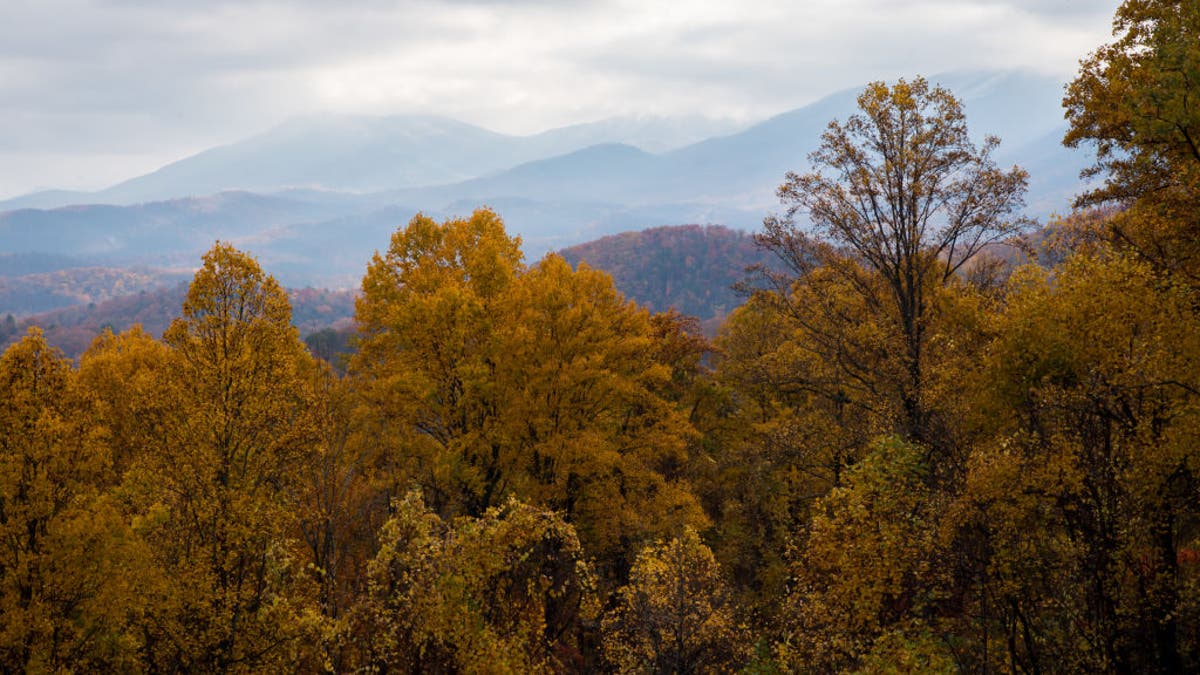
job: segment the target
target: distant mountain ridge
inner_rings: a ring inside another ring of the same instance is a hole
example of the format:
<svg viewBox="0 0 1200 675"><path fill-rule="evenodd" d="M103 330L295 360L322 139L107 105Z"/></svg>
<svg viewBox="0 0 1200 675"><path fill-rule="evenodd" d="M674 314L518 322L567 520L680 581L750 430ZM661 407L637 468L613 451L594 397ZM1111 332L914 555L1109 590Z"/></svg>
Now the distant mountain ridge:
<svg viewBox="0 0 1200 675"><path fill-rule="evenodd" d="M44 193L9 202L44 206L6 211L0 202L0 252L51 253L76 257L89 264L163 266L190 264L217 239L228 240L254 253L289 286L356 287L372 252L386 247L389 235L419 211L437 218L466 215L480 205L490 205L504 217L511 233L522 236L529 258L609 234L664 225L703 223L753 230L777 206L774 192L788 170L803 171L828 122L851 115L858 88L848 89L742 129L728 129L699 141L655 152L624 141L652 137L662 120L593 123L518 138L437 117L323 118L297 120L241 142L210 150L91 196L139 203L44 208L56 197L75 200L77 193ZM1087 153L1062 148L1061 82L1024 71L951 73L929 79L949 86L964 102L970 128L977 137L993 132L1005 140L995 155L1001 165L1020 164L1030 172L1029 214L1042 218L1069 210L1070 197L1079 190L1078 171L1088 163Z"/></svg>
<svg viewBox="0 0 1200 675"><path fill-rule="evenodd" d="M54 208L79 203L125 205L231 191L272 192L295 189L364 193L449 184L489 175L525 163L569 153L594 145L629 144L653 152L670 150L737 127L733 123L696 116L679 120L650 116L615 118L558 128L526 136L502 134L453 119L429 115L317 115L292 119L266 131L234 143L218 146L168 164L152 172L94 192L47 190L0 202L0 211L22 208Z"/></svg>
<svg viewBox="0 0 1200 675"><path fill-rule="evenodd" d="M39 272L16 276L0 276L0 319L10 314L17 318L67 307L96 303L140 292L156 290L186 278L191 274L174 270L92 267L69 267L46 272Z"/></svg>

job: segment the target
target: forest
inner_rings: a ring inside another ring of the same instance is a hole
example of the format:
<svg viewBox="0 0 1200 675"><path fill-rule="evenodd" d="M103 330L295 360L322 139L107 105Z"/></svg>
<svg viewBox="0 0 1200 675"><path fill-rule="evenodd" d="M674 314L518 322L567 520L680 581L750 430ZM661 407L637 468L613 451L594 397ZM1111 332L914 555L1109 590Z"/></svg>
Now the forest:
<svg viewBox="0 0 1200 675"><path fill-rule="evenodd" d="M494 210L440 221L420 215L397 230L363 275L352 352L336 365L315 357L299 338L287 293L249 254L219 242L202 259L176 319L158 340L140 327L99 336L75 363L32 328L0 356L0 670L18 672L869 672L1172 673L1200 671L1200 4L1127 0L1114 17L1114 39L1085 57L1064 96L1068 146L1094 153L1093 181L1069 214L1041 229L1020 215L1027 173L991 160L998 138L974 143L956 95L921 78L871 85L858 96L858 114L829 123L808 172L782 178L781 206L755 239L778 263L756 268L740 287L749 295L707 340L694 319L673 310L653 312L623 297L608 274L552 253L531 264Z"/></svg>
<svg viewBox="0 0 1200 675"><path fill-rule="evenodd" d="M611 275L615 286L626 296L651 311L672 309L699 320L704 335L713 336L730 311L745 299L739 289L748 267L774 268L776 259L770 252L756 245L753 235L721 226L678 225L652 228L613 235L561 250L559 254L570 264L586 263Z"/></svg>

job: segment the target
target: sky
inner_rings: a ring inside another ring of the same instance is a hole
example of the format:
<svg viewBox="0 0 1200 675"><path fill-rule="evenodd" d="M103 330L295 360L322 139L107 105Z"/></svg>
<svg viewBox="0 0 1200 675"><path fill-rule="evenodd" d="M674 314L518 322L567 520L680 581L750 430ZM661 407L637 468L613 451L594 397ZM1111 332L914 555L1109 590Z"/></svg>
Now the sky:
<svg viewBox="0 0 1200 675"><path fill-rule="evenodd" d="M0 199L44 188L99 189L207 148L253 135L294 116L320 113L445 115L501 132L522 134L619 115L706 116L748 123L804 105L828 93L872 81L968 69L1025 68L1070 80L1081 58L1109 39L1116 0L743 0L664 2L653 0L275 0L0 0Z"/></svg>

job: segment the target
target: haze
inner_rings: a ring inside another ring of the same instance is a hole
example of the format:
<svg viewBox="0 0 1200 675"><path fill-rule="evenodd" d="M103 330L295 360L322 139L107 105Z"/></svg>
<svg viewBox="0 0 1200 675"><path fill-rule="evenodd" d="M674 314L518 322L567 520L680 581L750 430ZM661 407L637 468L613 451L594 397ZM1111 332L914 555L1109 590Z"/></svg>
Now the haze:
<svg viewBox="0 0 1200 675"><path fill-rule="evenodd" d="M643 115L713 119L730 124L753 122L865 81L974 68L1025 68L1069 80L1080 57L1108 38L1115 1L901 2L896 0L654 3L630 1L388 2L306 2L11 0L0 5L0 198L44 188L98 189L215 145L231 142L296 116L323 112L372 114L423 113L444 115L507 133L526 133L614 116Z"/></svg>

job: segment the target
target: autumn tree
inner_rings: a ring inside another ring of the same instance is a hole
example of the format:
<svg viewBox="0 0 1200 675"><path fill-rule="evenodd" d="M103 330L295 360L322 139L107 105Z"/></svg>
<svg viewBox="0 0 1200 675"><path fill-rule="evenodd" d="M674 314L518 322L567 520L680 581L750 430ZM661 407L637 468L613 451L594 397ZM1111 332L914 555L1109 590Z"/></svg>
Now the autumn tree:
<svg viewBox="0 0 1200 675"><path fill-rule="evenodd" d="M895 649L887 642L901 638L933 648L927 659L946 661L945 648L937 649L930 627L922 621L936 601L939 589L943 587L934 554L936 546L937 501L926 482L929 468L921 448L897 439L883 439L848 474L845 486L835 489L820 501L804 546L795 562L793 584L783 613L788 632L778 651L782 663L795 670L817 672L844 671L859 667L878 649Z"/></svg>
<svg viewBox="0 0 1200 675"><path fill-rule="evenodd" d="M1200 523L1198 466L1200 333L1186 286L1166 284L1147 262L1111 255L1075 256L1057 269L1053 280L1032 269L1019 276L988 359L987 389L979 402L1000 425L994 446L982 445L972 458L966 490L950 513L957 537L965 540L987 585L992 635L1002 635L1012 661L1033 670L1071 662L1073 669L1145 672L1184 672L1196 669L1200 648L1195 638L1200 620L1199 567Z"/></svg>
<svg viewBox="0 0 1200 675"><path fill-rule="evenodd" d="M896 334L891 349L903 357L901 378L893 383L901 413L895 429L917 442L931 440L925 396L932 288L946 283L986 245L1019 231L1027 222L1015 213L1021 207L1028 176L1019 167L1003 172L990 157L1000 140L989 135L980 148L971 141L960 102L949 91L919 78L911 82L873 83L858 97L859 112L844 122L831 121L819 147L810 157L814 171L802 175L790 173L777 193L787 208L783 216L767 218L760 241L782 259L802 284L821 276L859 297L884 332ZM834 326L817 324L797 315L804 328L826 350L825 358L832 363L854 363L860 356L839 335L842 319L833 312ZM779 296L786 301L791 277L782 277Z"/></svg>
<svg viewBox="0 0 1200 675"><path fill-rule="evenodd" d="M170 349L136 325L118 336L107 330L97 337L81 357L77 379L80 396L86 401L90 427L111 454L113 465L112 482L120 482L129 466L149 450L167 443L167 420L178 411L179 402L170 396L176 389L164 386L171 360Z"/></svg>
<svg viewBox="0 0 1200 675"><path fill-rule="evenodd" d="M514 302L510 327L498 342L507 358L499 362L495 382L504 402L494 428L507 443L505 479L519 497L562 511L575 525L589 550L605 564L627 556L630 542L640 537L658 536L683 523L703 523L703 515L686 481L687 441L695 432L671 400L675 367L687 370L672 354L671 344L680 336L669 322L656 326L647 312L621 297L606 274L582 265L574 270L559 256L550 255L522 276L509 299ZM692 353L685 345L682 360Z"/></svg>
<svg viewBox="0 0 1200 675"><path fill-rule="evenodd" d="M416 491L396 503L394 513L380 530L380 550L370 565L368 591L358 611L359 637L369 645L364 667L374 671L430 672L559 672L584 669L588 625L594 623L598 609L592 573L573 528L557 514L513 501L487 510L480 518L462 516L445 521L427 509Z"/></svg>
<svg viewBox="0 0 1200 675"><path fill-rule="evenodd" d="M716 371L708 381L708 394L699 400L693 420L704 436L694 465L696 490L715 526L705 535L743 607L757 611L765 620L773 616L782 597L790 574L786 557L791 542L809 519L814 501L844 483L846 473L879 429L869 411L868 395L822 397L807 383L835 365L812 357L790 318L765 296L752 297L728 317L714 343Z"/></svg>
<svg viewBox="0 0 1200 675"><path fill-rule="evenodd" d="M607 275L582 265L576 270L553 254L531 268L522 264L518 240L508 236L498 215L481 209L468 218L438 223L422 215L394 234L388 253L374 257L364 281L357 319L362 332L359 352L351 364L359 385L377 414L377 432L384 443L376 463L394 477L393 496L414 482L422 487L428 503L441 516L478 515L513 498L563 512L608 578L627 568L629 542L664 533L685 522L702 523L704 516L686 484L687 440L695 432L670 400L674 367L686 369L686 356L673 356L676 331L651 321L649 313L621 297Z"/></svg>
<svg viewBox="0 0 1200 675"><path fill-rule="evenodd" d="M327 666L337 672L346 671L362 651L352 638L353 609L367 591L367 568L377 549L377 533L388 515L389 505L373 473L373 439L364 433L364 411L359 397L348 380L336 377L331 366L323 363L309 372L307 384L314 394L311 411L315 427L315 438L308 459L300 465L296 475L295 519L308 571L317 587L317 600L324 621L321 645Z"/></svg>
<svg viewBox="0 0 1200 675"><path fill-rule="evenodd" d="M399 481L390 497L399 498L407 489L406 481L414 479L425 487L427 503L442 515L462 510L477 515L500 500L498 475L492 467L492 450L486 442L475 442L494 401L484 379L501 357L495 350L502 300L523 268L518 240L507 237L499 217L488 211L478 211L468 220L452 220L443 225L421 214L394 234L386 254L374 256L363 281L363 293L356 304L356 321L360 331L360 344L351 366L377 414L382 432L397 449L378 458Z"/></svg>
<svg viewBox="0 0 1200 675"><path fill-rule="evenodd" d="M704 434L710 460L696 485L715 526L707 538L744 602L763 616L763 631L774 631L774 615L789 579L788 549L803 546L811 518L819 514L818 502L831 491L845 487L854 467L875 451L876 439L890 436L902 409L889 382L902 381L905 371L903 352L897 353L898 335L845 280L826 270L814 270L805 283L795 285L786 305L766 294L756 295L729 317L716 341L714 391L720 394L695 419ZM964 393L965 383L976 381L979 357L987 346L995 298L958 279L929 290L930 332L924 393L931 425L939 434L928 443L943 451L931 454L926 480L952 485L944 476L960 477L962 460L968 449L991 431ZM830 352L838 344L849 358L829 359ZM821 334L812 334L806 326L822 327Z"/></svg>
<svg viewBox="0 0 1200 675"><path fill-rule="evenodd" d="M748 658L745 638L737 623L729 594L713 554L692 528L685 528L680 536L652 544L639 553L631 571L629 583L617 591L617 605L604 620L604 649L607 660L620 672L691 673L733 671Z"/></svg>
<svg viewBox="0 0 1200 675"><path fill-rule="evenodd" d="M159 596L149 598L152 620L146 628L146 657L159 668L214 669L276 667L295 662L308 626L307 603L291 537L298 471L307 463L313 442L312 397L302 374L313 366L291 323L286 293L252 258L222 243L207 253L188 291L181 315L164 334L172 358L161 386L177 405L165 425L165 442L147 452L128 473L126 490L137 500L139 530L148 541L169 582Z"/></svg>
<svg viewBox="0 0 1200 675"><path fill-rule="evenodd" d="M144 565L144 549L135 541L114 503L98 488L111 482L111 457L89 432L85 408L76 397L70 362L48 345L38 329L34 329L0 356L0 669L15 672L132 669L139 642L132 626L137 609L134 573Z"/></svg>
<svg viewBox="0 0 1200 675"><path fill-rule="evenodd" d="M1084 174L1104 181L1078 197L1077 207L1108 205L1126 210L1103 223L1110 241L1161 268L1184 276L1193 286L1200 282L1200 218L1200 93L1200 7L1188 0L1125 0L1117 10L1113 22L1114 41L1099 48L1082 61L1079 76L1069 85L1064 102L1070 127L1063 142L1070 147L1093 146L1097 163Z"/></svg>

